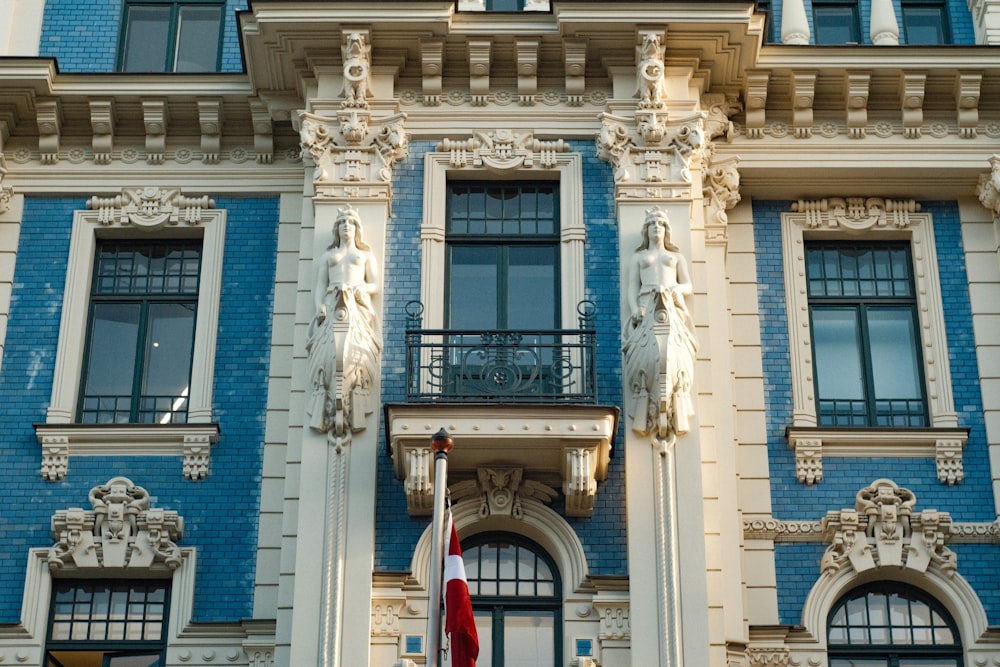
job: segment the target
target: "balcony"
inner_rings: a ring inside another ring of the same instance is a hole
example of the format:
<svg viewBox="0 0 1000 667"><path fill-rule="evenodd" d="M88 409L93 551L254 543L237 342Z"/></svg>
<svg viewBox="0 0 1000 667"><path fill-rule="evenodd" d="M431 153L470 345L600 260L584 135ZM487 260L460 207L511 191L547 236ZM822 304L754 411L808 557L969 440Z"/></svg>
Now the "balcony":
<svg viewBox="0 0 1000 667"><path fill-rule="evenodd" d="M562 492L567 516L591 517L599 482L606 480L619 416L618 407L597 405L595 307L586 300L577 309L579 327L567 330L525 331L422 330L421 306L415 302L407 305L407 403L386 405L387 439L397 479L402 480L410 515L430 514L434 483L432 436L443 427L455 441L449 459L449 486L453 496L482 498L481 516L499 512L515 513L521 500L540 499L548 503ZM488 500L498 497L515 499L502 504Z"/></svg>
<svg viewBox="0 0 1000 667"><path fill-rule="evenodd" d="M579 327L575 329L553 330L437 330L421 328L422 307L416 301L408 305L406 334L407 358L407 402L441 401L463 403L570 403L597 404L595 363L596 353L595 309L592 302L584 301L577 307Z"/></svg>

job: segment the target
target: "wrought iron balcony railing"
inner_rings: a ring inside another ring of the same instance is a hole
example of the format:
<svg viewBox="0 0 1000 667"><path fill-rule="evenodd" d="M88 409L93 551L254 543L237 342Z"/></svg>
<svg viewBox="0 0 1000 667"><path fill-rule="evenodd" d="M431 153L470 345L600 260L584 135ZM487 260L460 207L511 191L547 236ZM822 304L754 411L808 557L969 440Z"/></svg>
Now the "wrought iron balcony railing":
<svg viewBox="0 0 1000 667"><path fill-rule="evenodd" d="M530 403L562 402L597 404L595 363L596 355L595 307L591 301L583 301L577 306L579 329L541 330L438 330L422 329L422 305L415 301L407 305L407 400L412 401Z"/></svg>

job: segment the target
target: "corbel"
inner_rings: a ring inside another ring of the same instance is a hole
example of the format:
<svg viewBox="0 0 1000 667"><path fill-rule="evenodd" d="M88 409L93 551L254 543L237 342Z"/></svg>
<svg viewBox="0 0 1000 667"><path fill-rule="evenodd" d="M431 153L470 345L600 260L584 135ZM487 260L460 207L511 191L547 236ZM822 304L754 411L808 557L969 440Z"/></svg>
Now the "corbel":
<svg viewBox="0 0 1000 667"><path fill-rule="evenodd" d="M202 160L206 164L218 164L220 155L223 117L223 104L221 98L197 99L198 110L201 133L201 147L203 154Z"/></svg>
<svg viewBox="0 0 1000 667"><path fill-rule="evenodd" d="M67 473L69 457L69 437L62 435L54 435L42 437L42 460L40 473L42 478L49 481L60 481L64 479Z"/></svg>
<svg viewBox="0 0 1000 667"><path fill-rule="evenodd" d="M565 500L565 507L567 516L588 518L592 516L597 487L596 475L597 465L596 450L589 448L572 448L565 451L564 458L563 489Z"/></svg>
<svg viewBox="0 0 1000 667"><path fill-rule="evenodd" d="M468 51L470 78L470 89L473 106L485 106L488 102L490 87L490 73L492 50L492 39L470 39L468 43Z"/></svg>
<svg viewBox="0 0 1000 667"><path fill-rule="evenodd" d="M166 131L169 121L169 110L166 99L160 98L156 99L142 99L143 119L146 135L145 143L147 155L147 163L153 165L162 164L166 147Z"/></svg>
<svg viewBox="0 0 1000 667"><path fill-rule="evenodd" d="M976 138L979 119L979 106L983 76L981 72L959 72L956 80L955 93L957 112L957 119L961 138Z"/></svg>
<svg viewBox="0 0 1000 667"><path fill-rule="evenodd" d="M409 514L413 516L426 514L430 514L433 507L433 491L432 468L433 452L428 448L416 448L406 451L406 473L404 487L407 500Z"/></svg>
<svg viewBox="0 0 1000 667"><path fill-rule="evenodd" d="M259 98L250 98L249 103L254 133L254 144L257 164L271 164L273 160L274 145L273 134L273 128L269 109L264 101Z"/></svg>
<svg viewBox="0 0 1000 667"><path fill-rule="evenodd" d="M93 136L92 142L95 164L107 164L111 163L114 135L115 117L114 102L112 98L89 99L89 106Z"/></svg>
<svg viewBox="0 0 1000 667"><path fill-rule="evenodd" d="M443 39L429 39L421 43L422 85L424 106L439 106L441 102L443 65L444 56Z"/></svg>
<svg viewBox="0 0 1000 667"><path fill-rule="evenodd" d="M927 75L926 72L903 72L901 76L901 106L904 134L905 138L919 138L921 134L921 129L923 122L923 107Z"/></svg>
<svg viewBox="0 0 1000 667"><path fill-rule="evenodd" d="M203 479L207 477L209 470L213 437L206 433L195 433L193 434L185 434L183 440L183 473L186 478L195 481Z"/></svg>
<svg viewBox="0 0 1000 667"><path fill-rule="evenodd" d="M516 42L518 83L518 101L521 106L533 106L536 100L537 88L537 78L539 43L539 38L518 38Z"/></svg>
<svg viewBox="0 0 1000 667"><path fill-rule="evenodd" d="M41 156L42 164L54 164L58 159L58 154L60 146L62 116L59 100L55 98L39 100L36 105L36 115L39 134L39 149Z"/></svg>
<svg viewBox="0 0 1000 667"><path fill-rule="evenodd" d="M765 110L768 91L769 73L765 71L747 71L746 80L744 89L746 128L748 138L758 139L763 137L766 118Z"/></svg>
<svg viewBox="0 0 1000 667"><path fill-rule="evenodd" d="M821 439L805 438L800 438L793 441L796 464L796 477L799 482L810 486L823 480L823 443Z"/></svg>
<svg viewBox="0 0 1000 667"><path fill-rule="evenodd" d="M963 452L964 442L959 439L938 439L935 443L935 458L939 482L952 486L964 480Z"/></svg>
<svg viewBox="0 0 1000 667"><path fill-rule="evenodd" d="M4 185L4 178L7 172L7 165L4 153L4 145L10 135L10 130L14 123L13 114L9 114L0 113L0 216L10 210L11 203L13 199L13 189Z"/></svg>
<svg viewBox="0 0 1000 667"><path fill-rule="evenodd" d="M582 40L565 40L564 45L565 85L568 106L582 106L584 99L587 43Z"/></svg>
<svg viewBox="0 0 1000 667"><path fill-rule="evenodd" d="M815 87L817 75L816 71L793 71L792 76L792 91L793 123L795 138L807 138L811 136L813 124L813 107L815 95Z"/></svg>
<svg viewBox="0 0 1000 667"><path fill-rule="evenodd" d="M846 99L847 125L850 138L860 139L865 137L868 119L867 108L870 91L871 72L847 72L845 95Z"/></svg>

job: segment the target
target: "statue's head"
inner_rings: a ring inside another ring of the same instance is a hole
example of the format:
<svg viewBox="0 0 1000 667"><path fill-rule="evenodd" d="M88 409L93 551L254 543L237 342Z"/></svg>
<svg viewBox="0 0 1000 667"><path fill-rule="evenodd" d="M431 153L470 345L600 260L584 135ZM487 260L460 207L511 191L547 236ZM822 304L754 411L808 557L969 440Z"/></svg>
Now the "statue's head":
<svg viewBox="0 0 1000 667"><path fill-rule="evenodd" d="M362 229L360 213L356 208L349 204L338 209L338 214L335 220L333 230L333 239L329 248L337 248L346 243L365 250L369 249L362 239Z"/></svg>
<svg viewBox="0 0 1000 667"><path fill-rule="evenodd" d="M668 213L657 206L646 211L646 216L643 227L643 240L638 250L645 250L657 244L654 239L661 238L662 247L667 250L676 251L680 249L671 242L671 230ZM662 236L656 232L662 228Z"/></svg>

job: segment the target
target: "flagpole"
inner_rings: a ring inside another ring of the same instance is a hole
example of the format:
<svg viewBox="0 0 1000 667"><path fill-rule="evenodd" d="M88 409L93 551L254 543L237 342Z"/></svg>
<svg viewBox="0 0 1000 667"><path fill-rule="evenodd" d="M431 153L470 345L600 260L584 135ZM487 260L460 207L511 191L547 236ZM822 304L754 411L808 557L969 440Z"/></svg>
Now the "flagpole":
<svg viewBox="0 0 1000 667"><path fill-rule="evenodd" d="M431 448L434 452L434 488L431 545L431 558L429 580L429 597L427 635L427 657L429 667L440 667L442 661L441 646L442 573L444 556L445 500L447 488L448 454L454 444L446 429L442 428L432 437Z"/></svg>

